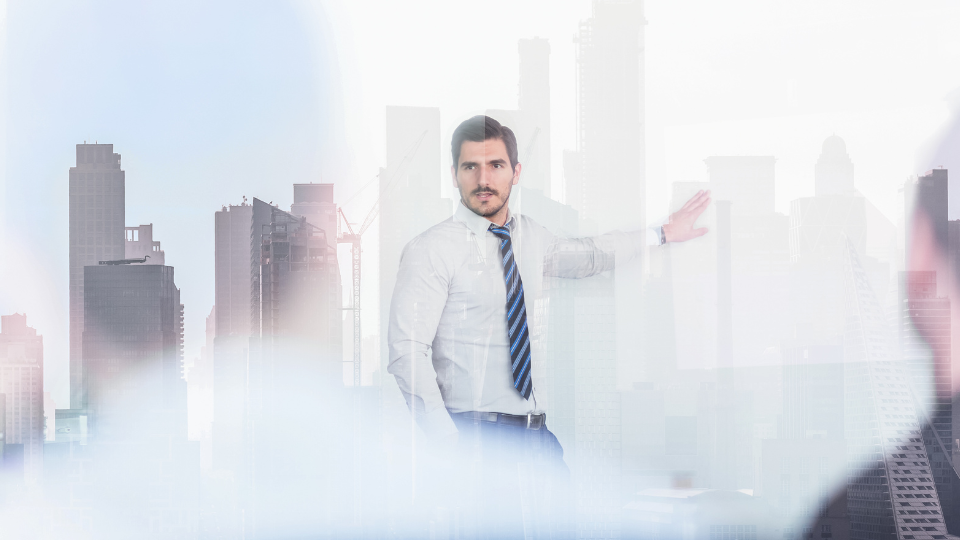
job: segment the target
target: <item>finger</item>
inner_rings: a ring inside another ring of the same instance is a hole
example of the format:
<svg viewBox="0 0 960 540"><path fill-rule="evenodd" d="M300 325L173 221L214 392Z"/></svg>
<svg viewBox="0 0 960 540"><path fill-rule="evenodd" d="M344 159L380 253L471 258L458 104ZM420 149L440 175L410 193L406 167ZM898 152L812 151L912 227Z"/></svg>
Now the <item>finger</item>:
<svg viewBox="0 0 960 540"><path fill-rule="evenodd" d="M708 206L711 201L711 199L708 195L700 200L696 206L690 208L691 211L696 211L700 213Z"/></svg>
<svg viewBox="0 0 960 540"><path fill-rule="evenodd" d="M699 200L699 198L703 195L704 191L700 190L683 205L680 210L682 211L688 209L694 202Z"/></svg>

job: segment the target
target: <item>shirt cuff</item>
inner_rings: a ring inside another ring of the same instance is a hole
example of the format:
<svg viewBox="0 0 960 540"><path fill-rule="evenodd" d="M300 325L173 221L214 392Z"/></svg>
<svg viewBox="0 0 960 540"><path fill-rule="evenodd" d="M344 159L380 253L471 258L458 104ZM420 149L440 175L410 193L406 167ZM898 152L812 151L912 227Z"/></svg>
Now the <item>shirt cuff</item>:
<svg viewBox="0 0 960 540"><path fill-rule="evenodd" d="M647 242L647 246L658 246L662 245L661 239L662 237L662 226L654 226L646 229L647 234L646 237Z"/></svg>

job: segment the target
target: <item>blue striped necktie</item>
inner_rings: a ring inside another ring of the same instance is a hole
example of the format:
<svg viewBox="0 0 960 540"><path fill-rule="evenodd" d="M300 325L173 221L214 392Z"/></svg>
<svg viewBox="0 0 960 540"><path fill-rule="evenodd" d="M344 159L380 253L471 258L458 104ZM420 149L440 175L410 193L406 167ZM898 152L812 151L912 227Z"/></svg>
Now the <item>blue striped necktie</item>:
<svg viewBox="0 0 960 540"><path fill-rule="evenodd" d="M515 388L525 399L529 399L532 388L530 338L528 330L523 288L513 251L510 229L506 227L501 227L491 224L489 230L500 239L500 251L506 287L506 314L512 371Z"/></svg>

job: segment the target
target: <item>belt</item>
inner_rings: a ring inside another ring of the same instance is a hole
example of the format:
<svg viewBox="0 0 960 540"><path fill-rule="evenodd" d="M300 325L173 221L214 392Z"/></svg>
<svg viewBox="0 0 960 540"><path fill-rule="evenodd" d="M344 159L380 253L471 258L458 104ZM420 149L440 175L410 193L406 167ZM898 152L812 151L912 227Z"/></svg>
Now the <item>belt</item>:
<svg viewBox="0 0 960 540"><path fill-rule="evenodd" d="M540 430L545 424L545 413L521 415L514 415L502 413L469 411L458 413L450 413L452 417L459 419L470 421L479 421L524 428L534 430Z"/></svg>

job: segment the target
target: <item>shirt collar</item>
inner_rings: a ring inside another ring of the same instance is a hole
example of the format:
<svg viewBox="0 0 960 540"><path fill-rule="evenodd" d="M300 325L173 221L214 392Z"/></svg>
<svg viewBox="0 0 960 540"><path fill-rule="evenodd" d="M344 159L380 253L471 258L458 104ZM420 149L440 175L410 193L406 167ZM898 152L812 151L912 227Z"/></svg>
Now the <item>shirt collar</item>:
<svg viewBox="0 0 960 540"><path fill-rule="evenodd" d="M457 220L462 222L475 234L479 237L484 237L490 226L493 222L482 216L478 215L464 205L461 199L458 204L454 217ZM516 215L508 209L507 218L505 224L512 232L516 230Z"/></svg>

